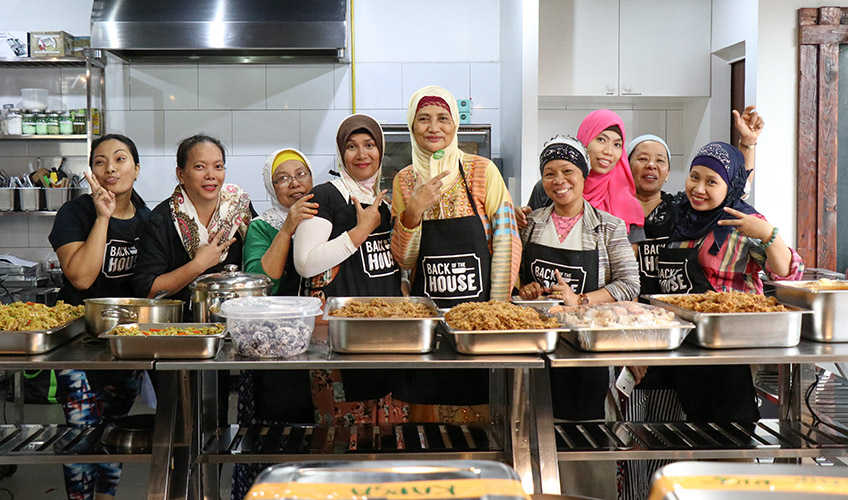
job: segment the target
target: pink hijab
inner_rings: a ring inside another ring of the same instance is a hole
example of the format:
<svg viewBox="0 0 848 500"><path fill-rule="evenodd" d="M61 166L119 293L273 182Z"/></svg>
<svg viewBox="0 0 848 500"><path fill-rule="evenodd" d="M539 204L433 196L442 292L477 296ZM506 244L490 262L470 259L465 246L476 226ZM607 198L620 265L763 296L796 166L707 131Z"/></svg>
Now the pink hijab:
<svg viewBox="0 0 848 500"><path fill-rule="evenodd" d="M584 184L584 197L593 207L607 212L624 220L629 234L631 224L643 227L645 217L642 207L635 195L635 185L626 154L623 149L621 157L612 170L605 174L597 174L594 170L590 170ZM614 125L618 126L622 134L622 144L626 141L624 124L618 114L610 110L603 109L590 112L582 122L578 130L577 138L586 146L603 131Z"/></svg>

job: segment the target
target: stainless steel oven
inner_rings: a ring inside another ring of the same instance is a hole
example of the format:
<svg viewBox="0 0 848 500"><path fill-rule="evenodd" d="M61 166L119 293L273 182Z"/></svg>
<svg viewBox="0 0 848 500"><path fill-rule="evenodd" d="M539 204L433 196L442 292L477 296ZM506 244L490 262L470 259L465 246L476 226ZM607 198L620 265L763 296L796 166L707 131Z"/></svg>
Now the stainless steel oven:
<svg viewBox="0 0 848 500"><path fill-rule="evenodd" d="M412 163L411 142L411 137L406 125L382 124L386 143L384 155L381 184L383 188L388 190L391 196L392 183L396 173ZM469 154L479 155L491 159L491 126L487 124L481 125L460 125L458 133L459 148Z"/></svg>

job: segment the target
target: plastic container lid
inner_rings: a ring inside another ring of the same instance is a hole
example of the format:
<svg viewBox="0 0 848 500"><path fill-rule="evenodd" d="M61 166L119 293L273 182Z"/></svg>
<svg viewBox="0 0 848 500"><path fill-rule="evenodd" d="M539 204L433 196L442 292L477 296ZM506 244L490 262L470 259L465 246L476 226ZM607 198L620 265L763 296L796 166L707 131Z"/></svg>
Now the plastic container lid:
<svg viewBox="0 0 848 500"><path fill-rule="evenodd" d="M201 276L191 283L190 290L223 290L228 291L237 290L268 289L271 285L271 279L265 275L259 274L244 273L239 271L236 265L230 264L225 266L225 271L218 273L207 274Z"/></svg>
<svg viewBox="0 0 848 500"><path fill-rule="evenodd" d="M229 319L290 319L322 315L322 304L320 298L312 297L249 296L251 297L241 297L225 301L221 306L220 315Z"/></svg>

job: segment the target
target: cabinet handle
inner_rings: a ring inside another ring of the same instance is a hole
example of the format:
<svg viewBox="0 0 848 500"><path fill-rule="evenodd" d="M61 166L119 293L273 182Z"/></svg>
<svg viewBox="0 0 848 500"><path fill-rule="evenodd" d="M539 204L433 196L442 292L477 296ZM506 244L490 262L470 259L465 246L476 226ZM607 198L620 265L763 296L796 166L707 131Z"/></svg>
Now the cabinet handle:
<svg viewBox="0 0 848 500"><path fill-rule="evenodd" d="M609 95L613 95L615 91L615 86L611 84L610 84L606 86L606 94Z"/></svg>
<svg viewBox="0 0 848 500"><path fill-rule="evenodd" d="M623 88L622 95L641 95L641 92L634 92L632 88L628 85L624 85Z"/></svg>

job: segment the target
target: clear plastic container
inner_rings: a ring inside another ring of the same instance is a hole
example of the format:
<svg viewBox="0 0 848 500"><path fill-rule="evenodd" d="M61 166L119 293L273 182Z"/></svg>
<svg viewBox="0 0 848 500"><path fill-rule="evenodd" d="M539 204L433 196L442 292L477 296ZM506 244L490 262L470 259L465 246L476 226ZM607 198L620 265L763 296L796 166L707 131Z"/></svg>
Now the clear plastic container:
<svg viewBox="0 0 848 500"><path fill-rule="evenodd" d="M35 111L40 111L45 110L48 106L48 90L39 88L25 88L21 90L21 94L23 102L23 108Z"/></svg>
<svg viewBox="0 0 848 500"><path fill-rule="evenodd" d="M248 357L261 358L294 356L305 352L309 345L316 317L322 314L321 300L313 297L278 297L252 296L232 299L222 303L220 315L227 318L227 329L239 354Z"/></svg>
<svg viewBox="0 0 848 500"><path fill-rule="evenodd" d="M5 133L11 136L19 136L23 134L22 129L22 116L19 109L9 109L5 121L5 128L4 126Z"/></svg>

